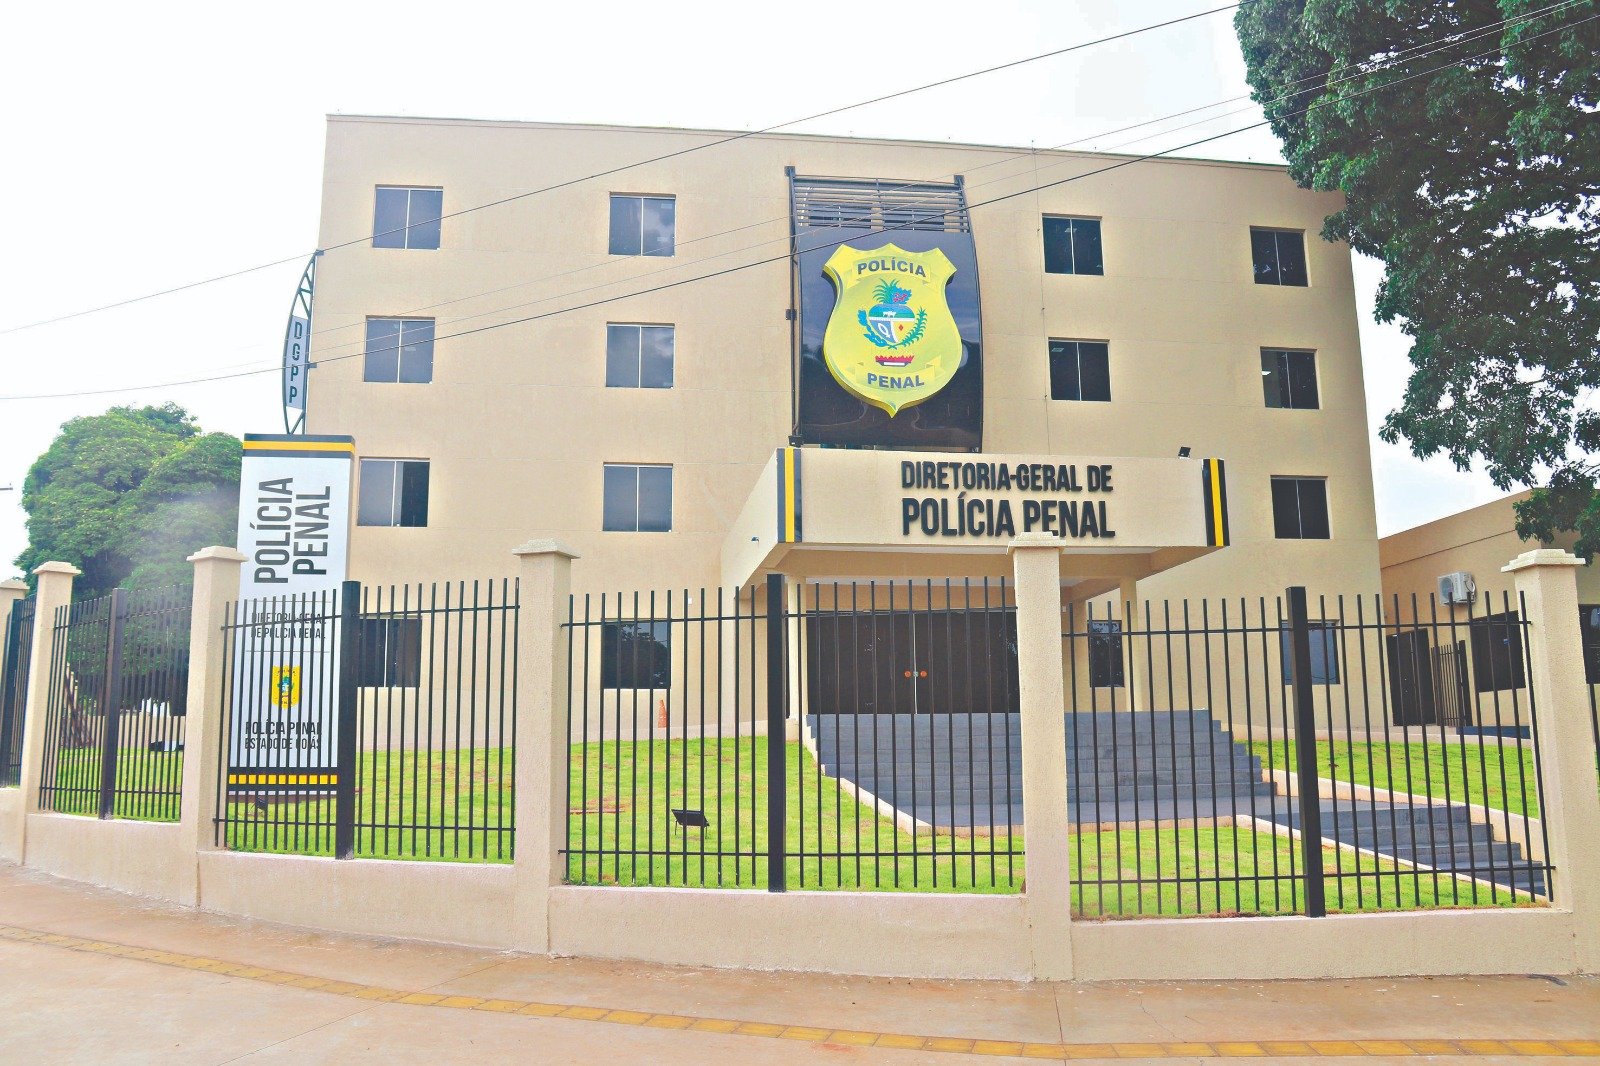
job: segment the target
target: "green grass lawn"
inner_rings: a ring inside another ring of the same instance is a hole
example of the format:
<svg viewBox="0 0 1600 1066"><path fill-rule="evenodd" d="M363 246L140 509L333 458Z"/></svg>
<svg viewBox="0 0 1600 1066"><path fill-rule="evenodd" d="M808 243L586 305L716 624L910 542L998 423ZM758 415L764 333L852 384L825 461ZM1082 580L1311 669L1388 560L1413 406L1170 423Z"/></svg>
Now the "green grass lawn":
<svg viewBox="0 0 1600 1066"><path fill-rule="evenodd" d="M177 821L179 817L183 753L158 753L139 748L122 748L118 753L113 806L114 818L154 821ZM101 775L101 750L97 747L66 748L56 753L54 790L46 799L47 808L60 813L98 816Z"/></svg>
<svg viewBox="0 0 1600 1066"><path fill-rule="evenodd" d="M1316 741L1319 776L1373 787L1479 805L1538 818L1539 810L1533 751L1518 745L1470 740L1427 743ZM1266 766L1292 770L1296 762L1294 741L1277 741L1270 744L1257 742L1249 746Z"/></svg>

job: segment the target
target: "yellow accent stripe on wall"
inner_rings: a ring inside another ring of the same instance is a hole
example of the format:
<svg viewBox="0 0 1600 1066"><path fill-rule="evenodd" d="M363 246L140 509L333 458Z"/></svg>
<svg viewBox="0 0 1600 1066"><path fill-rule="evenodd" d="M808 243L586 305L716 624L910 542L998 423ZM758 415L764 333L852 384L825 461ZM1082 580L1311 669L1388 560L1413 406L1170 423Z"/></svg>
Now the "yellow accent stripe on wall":
<svg viewBox="0 0 1600 1066"><path fill-rule="evenodd" d="M1215 534L1213 543L1217 546L1226 546L1227 540L1225 526L1221 462L1218 458L1207 459L1211 474L1211 492Z"/></svg>
<svg viewBox="0 0 1600 1066"><path fill-rule="evenodd" d="M244 450L322 452L354 455L354 443L329 442L244 441L243 446Z"/></svg>
<svg viewBox="0 0 1600 1066"><path fill-rule="evenodd" d="M785 447L782 451L782 463L780 474L782 479L784 502L784 522L782 531L782 540L786 543L793 543L796 539L796 520L795 449Z"/></svg>
<svg viewBox="0 0 1600 1066"><path fill-rule="evenodd" d="M267 774L229 773L228 784L279 785L332 785L337 783L337 774Z"/></svg>

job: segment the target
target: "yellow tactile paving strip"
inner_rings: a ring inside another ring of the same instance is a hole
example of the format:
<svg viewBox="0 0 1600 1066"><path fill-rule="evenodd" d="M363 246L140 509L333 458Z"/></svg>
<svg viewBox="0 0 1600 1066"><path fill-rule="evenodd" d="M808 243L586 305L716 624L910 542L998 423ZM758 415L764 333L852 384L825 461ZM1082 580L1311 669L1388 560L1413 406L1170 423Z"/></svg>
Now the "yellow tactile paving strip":
<svg viewBox="0 0 1600 1066"><path fill-rule="evenodd" d="M117 957L378 1002L547 1017L640 1027L728 1034L820 1044L889 1048L974 1056L1009 1056L1044 1060L1214 1058L1464 1056L1600 1058L1600 1039L1561 1040L1475 1039L1371 1039L1349 1040L1061 1043L1041 1043L844 1030L766 1022L686 1016L592 1006L418 992L321 978L268 968L0 924L0 939L49 945L70 950Z"/></svg>

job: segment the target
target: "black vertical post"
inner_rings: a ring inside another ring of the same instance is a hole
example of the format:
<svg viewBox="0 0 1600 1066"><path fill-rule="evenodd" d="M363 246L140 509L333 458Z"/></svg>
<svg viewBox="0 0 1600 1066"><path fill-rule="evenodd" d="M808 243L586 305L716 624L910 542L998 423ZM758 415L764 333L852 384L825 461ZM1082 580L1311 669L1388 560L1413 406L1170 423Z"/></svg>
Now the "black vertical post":
<svg viewBox="0 0 1600 1066"><path fill-rule="evenodd" d="M785 605L786 597L785 578L780 574L770 574L767 583L767 757L768 820L767 833L768 855L768 892L786 891L786 712L788 703Z"/></svg>
<svg viewBox="0 0 1600 1066"><path fill-rule="evenodd" d="M23 601L15 601L9 613L5 634L3 675L0 675L0 787L17 784L11 777L11 754L16 735L17 718L20 710L17 689L17 679L21 646Z"/></svg>
<svg viewBox="0 0 1600 1066"><path fill-rule="evenodd" d="M1305 915L1313 917L1326 916L1325 886L1322 860L1320 796L1317 771L1311 649L1306 589L1301 585L1287 589L1293 683L1296 766L1302 861L1305 878Z"/></svg>
<svg viewBox="0 0 1600 1066"><path fill-rule="evenodd" d="M335 835L335 858L353 859L355 844L356 773L358 738L359 656L361 585L355 581L342 582L338 618L336 734Z"/></svg>
<svg viewBox="0 0 1600 1066"><path fill-rule="evenodd" d="M121 663L126 596L125 589L113 589L110 598L108 644L101 710L103 718L99 797L99 818L108 820L114 816L116 774L120 726L120 706L122 691Z"/></svg>

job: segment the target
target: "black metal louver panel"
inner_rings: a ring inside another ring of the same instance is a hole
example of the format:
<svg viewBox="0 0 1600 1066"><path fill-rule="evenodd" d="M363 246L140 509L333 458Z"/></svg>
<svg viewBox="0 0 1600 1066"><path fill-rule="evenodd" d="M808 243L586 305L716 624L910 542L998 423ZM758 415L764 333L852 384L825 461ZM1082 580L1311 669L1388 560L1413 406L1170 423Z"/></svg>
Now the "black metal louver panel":
<svg viewBox="0 0 1600 1066"><path fill-rule="evenodd" d="M796 227L832 227L858 229L969 233L970 227L963 187L958 183L946 184L898 181L887 179L842 179L795 177L792 181L793 215Z"/></svg>

